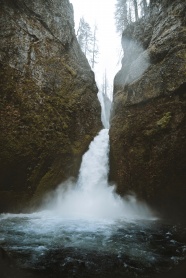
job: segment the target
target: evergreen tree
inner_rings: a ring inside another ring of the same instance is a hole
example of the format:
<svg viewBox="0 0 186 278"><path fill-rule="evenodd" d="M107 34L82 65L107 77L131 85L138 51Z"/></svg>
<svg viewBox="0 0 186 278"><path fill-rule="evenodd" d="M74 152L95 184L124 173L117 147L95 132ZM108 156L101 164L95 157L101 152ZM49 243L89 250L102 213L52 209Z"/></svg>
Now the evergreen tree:
<svg viewBox="0 0 186 278"><path fill-rule="evenodd" d="M92 42L93 38L91 29L89 24L85 21L83 17L80 20L80 21L77 33L77 39L80 46L82 50L86 56L91 52L90 47L92 44Z"/></svg>
<svg viewBox="0 0 186 278"><path fill-rule="evenodd" d="M84 20L83 16L80 20L80 21L77 33L77 39L80 46L83 52L87 58L92 68L94 68L95 62L96 64L96 59L98 56L98 48L96 34L97 30L97 26L95 24L93 35L90 25Z"/></svg>
<svg viewBox="0 0 186 278"><path fill-rule="evenodd" d="M95 24L94 29L93 38L92 47L91 53L92 51L91 65L92 69L93 69L96 62L96 58L98 57L98 52L99 54L98 48L96 34L97 30L97 26Z"/></svg>
<svg viewBox="0 0 186 278"><path fill-rule="evenodd" d="M108 94L108 80L107 79L106 68L103 76L102 91L103 94L106 95Z"/></svg>
<svg viewBox="0 0 186 278"><path fill-rule="evenodd" d="M138 1L137 0L133 0L133 3L135 15L135 20L136 22L139 18L138 13Z"/></svg>
<svg viewBox="0 0 186 278"><path fill-rule="evenodd" d="M117 2L115 6L115 18L116 28L117 32L122 33L123 31L127 26L129 24L134 21L137 21L139 18L139 13L142 12L140 13L144 16L148 14L148 0L117 0ZM150 0L152 1L154 0Z"/></svg>
<svg viewBox="0 0 186 278"><path fill-rule="evenodd" d="M128 19L128 13L127 0L117 0L117 2L115 6L116 10L115 8L115 16L116 28L117 32L122 33L123 31L127 26L129 22Z"/></svg>
<svg viewBox="0 0 186 278"><path fill-rule="evenodd" d="M142 0L140 4L141 8L141 14L142 16L146 16L148 13L148 9L147 0Z"/></svg>

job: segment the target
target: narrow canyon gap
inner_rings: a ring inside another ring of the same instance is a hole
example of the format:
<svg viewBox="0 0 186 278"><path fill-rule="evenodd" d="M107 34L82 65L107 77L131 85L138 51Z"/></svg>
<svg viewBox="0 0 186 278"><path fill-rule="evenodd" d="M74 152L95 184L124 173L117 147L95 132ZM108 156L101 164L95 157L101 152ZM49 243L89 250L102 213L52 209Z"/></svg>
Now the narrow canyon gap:
<svg viewBox="0 0 186 278"><path fill-rule="evenodd" d="M1 27L2 42L1 49L1 131L0 140L2 148L0 182L0 199L1 203L0 226L0 273L2 278L24 277L38 278L61 277L111 277L145 278L156 277L185 277L186 243L186 227L177 221L171 222L169 218L158 218L142 199L146 201L161 212L168 210L171 199L174 194L173 182L177 181L178 188L175 200L175 214L180 211L177 203L182 191L181 207L184 211L183 201L185 196L183 184L184 172L184 130L185 73L184 69L185 51L183 40L185 32L185 4L181 1L157 1L157 5L152 4L150 17L140 19L124 30L122 37L122 43L125 53L121 69L114 80L114 100L111 113L111 122L108 121L110 105L106 104L105 97L97 89L93 72L79 46L74 32L73 9L68 0L40 1L0 0L2 8ZM171 164L180 159L174 172L167 175ZM167 163L155 164L167 153ZM168 152L164 152L164 138L169 140ZM28 204L32 209L32 213L25 213L23 209ZM173 181L168 192L168 182L174 177ZM179 68L174 77L172 71ZM135 192L140 200L130 193ZM172 36L177 38L176 42L172 40ZM176 148L180 142L180 149ZM165 183L164 190L160 190ZM102 107L101 111L98 96Z"/></svg>

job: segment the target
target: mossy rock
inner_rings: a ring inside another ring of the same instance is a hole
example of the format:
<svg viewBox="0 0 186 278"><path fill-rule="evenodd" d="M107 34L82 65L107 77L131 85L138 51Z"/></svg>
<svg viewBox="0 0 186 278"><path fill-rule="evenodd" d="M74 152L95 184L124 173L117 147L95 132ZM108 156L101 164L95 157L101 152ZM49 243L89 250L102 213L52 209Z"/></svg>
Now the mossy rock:
<svg viewBox="0 0 186 278"><path fill-rule="evenodd" d="M156 122L157 127L161 129L165 129L167 127L171 120L172 116L171 117L171 112L166 112L161 119Z"/></svg>

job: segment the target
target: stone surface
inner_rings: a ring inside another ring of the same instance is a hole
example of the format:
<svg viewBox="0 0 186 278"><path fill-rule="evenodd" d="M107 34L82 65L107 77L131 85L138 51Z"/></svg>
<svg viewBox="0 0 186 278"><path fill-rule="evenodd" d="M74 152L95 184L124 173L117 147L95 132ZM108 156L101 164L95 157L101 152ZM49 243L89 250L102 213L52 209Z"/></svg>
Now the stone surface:
<svg viewBox="0 0 186 278"><path fill-rule="evenodd" d="M175 1L161 1L161 4L155 9L154 5L150 12L150 17L141 19L127 28L123 34L122 42L125 54L122 63L122 68L115 77L114 96L110 134L111 141L110 164L111 170L110 175L110 179L116 181L118 191L122 194L133 192L140 198L146 201L165 215L169 214L177 218L184 217L184 212L186 208L186 107L186 2L177 0Z"/></svg>
<svg viewBox="0 0 186 278"><path fill-rule="evenodd" d="M68 0L0 0L0 34L1 38L0 51L0 147L0 211L11 210L19 210L32 199L37 200L45 192L54 188L62 181L71 176L77 177L82 155L88 147L89 143L101 128L100 115L101 111L97 96L97 89L93 73L77 42L74 29L73 8Z"/></svg>

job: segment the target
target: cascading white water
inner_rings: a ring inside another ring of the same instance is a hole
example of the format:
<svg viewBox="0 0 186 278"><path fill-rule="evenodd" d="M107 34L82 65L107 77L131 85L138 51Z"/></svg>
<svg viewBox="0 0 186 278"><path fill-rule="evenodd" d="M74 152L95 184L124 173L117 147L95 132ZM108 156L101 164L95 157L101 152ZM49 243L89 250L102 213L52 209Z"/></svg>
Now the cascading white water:
<svg viewBox="0 0 186 278"><path fill-rule="evenodd" d="M76 185L69 181L64 185L63 183L58 189L50 204L50 210L55 211L55 213L59 214L63 217L98 218L123 219L142 219L152 218L152 215L147 206L136 201L135 197L128 197L128 200L122 198L116 194L114 186L109 185L108 181L109 161L108 157L109 151L109 129L103 129L94 139L91 143L88 150L83 157L78 179Z"/></svg>
<svg viewBox="0 0 186 278"><path fill-rule="evenodd" d="M84 154L81 165L77 182L68 181L59 186L55 193L47 197L44 208L54 212L56 214L66 218L70 217L75 218L92 218L96 219L100 218L119 219L152 219L152 214L149 208L144 204L138 202L134 196L128 196L124 199L115 193L115 186L108 184L109 160L109 119L106 115L111 113L106 113L107 106L104 100L106 99L100 91L98 95L102 110L102 121L105 128L97 135L91 143L88 151Z"/></svg>
<svg viewBox="0 0 186 278"><path fill-rule="evenodd" d="M103 128L91 143L88 151L84 154L77 182L68 181L64 183L49 197L41 210L30 214L0 214L0 244L16 256L19 260L19 266L25 269L32 270L40 276L43 272L46 277L59 277L102 277L133 277L147 277L150 272L159 274L165 271L165 264L167 269L185 258L185 243L177 241L180 236L180 232L178 228L158 224L147 206L137 201L134 197L122 198L115 193L115 188L108 183L109 159L109 130Z"/></svg>
<svg viewBox="0 0 186 278"><path fill-rule="evenodd" d="M105 128L109 128L110 124L109 123L109 118L108 120L107 115L106 110L107 112L106 102L105 104L103 93L99 91L98 96L99 101L101 105L101 118L103 125Z"/></svg>

